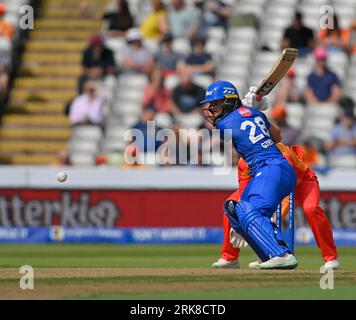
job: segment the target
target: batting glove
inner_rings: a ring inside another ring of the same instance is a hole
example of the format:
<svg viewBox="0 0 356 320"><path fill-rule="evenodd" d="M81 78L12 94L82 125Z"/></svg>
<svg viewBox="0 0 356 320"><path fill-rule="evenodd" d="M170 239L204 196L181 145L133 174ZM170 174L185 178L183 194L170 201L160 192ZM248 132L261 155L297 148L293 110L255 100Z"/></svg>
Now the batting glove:
<svg viewBox="0 0 356 320"><path fill-rule="evenodd" d="M242 101L242 104L248 106L255 108L261 111L264 111L268 109L269 108L269 104L266 98L267 97L263 97L259 100L257 100L256 93L257 87L252 86L252 88L251 86L248 93L247 93Z"/></svg>
<svg viewBox="0 0 356 320"><path fill-rule="evenodd" d="M243 237L239 234L232 228L230 230L230 241L231 245L235 248L239 248L242 249L248 246L248 244Z"/></svg>

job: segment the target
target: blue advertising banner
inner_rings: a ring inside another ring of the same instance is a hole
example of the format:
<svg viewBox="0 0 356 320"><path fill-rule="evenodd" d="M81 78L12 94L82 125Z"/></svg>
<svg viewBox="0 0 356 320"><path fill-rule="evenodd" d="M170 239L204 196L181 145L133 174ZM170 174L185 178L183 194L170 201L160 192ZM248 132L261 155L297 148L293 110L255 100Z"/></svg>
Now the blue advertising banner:
<svg viewBox="0 0 356 320"><path fill-rule="evenodd" d="M69 228L58 226L50 227L12 228L0 228L0 243L101 243L134 244L183 244L206 243L218 244L222 243L223 237L223 233L222 228L194 227L160 228ZM347 229L337 228L333 230L335 241L337 245L356 246L356 230L352 229ZM295 245L315 245L314 237L309 228L299 228L296 230Z"/></svg>

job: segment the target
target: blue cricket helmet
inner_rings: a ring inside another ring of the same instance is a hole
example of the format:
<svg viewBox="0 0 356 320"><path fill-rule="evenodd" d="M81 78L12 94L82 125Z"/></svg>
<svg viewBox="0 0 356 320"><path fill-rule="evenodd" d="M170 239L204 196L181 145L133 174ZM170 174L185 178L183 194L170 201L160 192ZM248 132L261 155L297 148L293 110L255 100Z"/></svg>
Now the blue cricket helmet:
<svg viewBox="0 0 356 320"><path fill-rule="evenodd" d="M204 104L208 102L212 102L217 100L234 99L238 99L239 95L237 90L235 86L231 83L227 81L218 80L209 85L209 86L206 91L205 99L199 103Z"/></svg>

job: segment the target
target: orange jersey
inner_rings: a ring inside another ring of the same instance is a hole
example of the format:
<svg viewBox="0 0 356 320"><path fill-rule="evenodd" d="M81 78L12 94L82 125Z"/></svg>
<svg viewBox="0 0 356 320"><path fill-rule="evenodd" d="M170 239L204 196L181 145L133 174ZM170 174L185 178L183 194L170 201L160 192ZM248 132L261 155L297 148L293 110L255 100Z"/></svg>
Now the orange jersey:
<svg viewBox="0 0 356 320"><path fill-rule="evenodd" d="M0 21L0 36L7 38L9 40L11 40L13 36L14 30L13 26L9 23L5 21Z"/></svg>

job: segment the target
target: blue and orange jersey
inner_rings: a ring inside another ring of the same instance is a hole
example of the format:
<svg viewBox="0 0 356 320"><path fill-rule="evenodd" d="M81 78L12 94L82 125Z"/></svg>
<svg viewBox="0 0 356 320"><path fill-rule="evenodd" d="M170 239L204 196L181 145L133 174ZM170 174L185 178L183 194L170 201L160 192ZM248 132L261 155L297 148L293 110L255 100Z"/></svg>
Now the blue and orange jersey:
<svg viewBox="0 0 356 320"><path fill-rule="evenodd" d="M276 146L294 169L296 173L297 177L297 185L301 183L303 180L305 172L310 168L305 164L302 160L303 149L299 146L293 146L290 148L282 143L278 143ZM250 169L246 162L240 157L238 164L238 177L239 185L251 179L250 173Z"/></svg>
<svg viewBox="0 0 356 320"><path fill-rule="evenodd" d="M297 185L299 185L303 180L306 172L311 170L303 161L303 151L302 147L298 146L291 146L290 148L282 143L275 144L283 155L294 169L296 173L297 177ZM246 162L240 157L238 164L238 173L239 191L239 195L241 195L252 177L250 175L250 169ZM282 217L285 217L287 215L289 208L289 197L286 197L282 203Z"/></svg>

